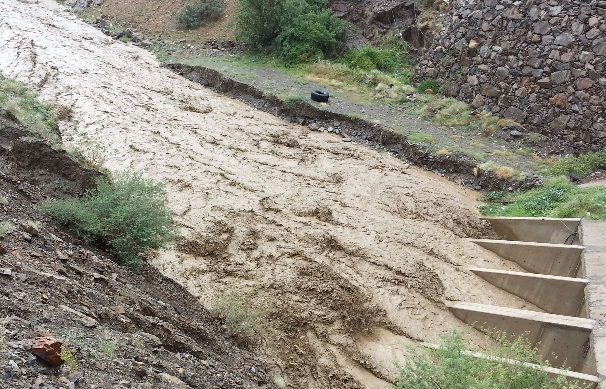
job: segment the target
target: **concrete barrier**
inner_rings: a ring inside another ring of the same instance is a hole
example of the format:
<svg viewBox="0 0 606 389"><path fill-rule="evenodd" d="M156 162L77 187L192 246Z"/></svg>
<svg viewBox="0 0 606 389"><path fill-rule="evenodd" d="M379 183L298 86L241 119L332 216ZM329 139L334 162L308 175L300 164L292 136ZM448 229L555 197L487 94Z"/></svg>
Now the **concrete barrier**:
<svg viewBox="0 0 606 389"><path fill-rule="evenodd" d="M592 331L591 342L591 353L595 364L594 368L600 378L606 378L606 222L583 220L581 228L581 240L585 248L583 255L584 271L583 276L590 281L586 289L586 298L589 317L597 320L597 327ZM606 389L606 382L602 381L598 387L601 389Z"/></svg>
<svg viewBox="0 0 606 389"><path fill-rule="evenodd" d="M587 372L587 356L590 334L595 325L595 320L517 309L465 302L447 302L447 306L454 315L464 322L484 330L505 334L513 339L522 336L528 339L532 347L536 347L541 357L555 367L568 367L577 372Z"/></svg>
<svg viewBox="0 0 606 389"><path fill-rule="evenodd" d="M549 313L560 315L575 316L580 316L585 298L584 290L589 280L584 279L535 274L479 268L470 268L469 270L494 285L508 292L526 300Z"/></svg>
<svg viewBox="0 0 606 389"><path fill-rule="evenodd" d="M576 277L581 265L581 256L584 246L557 244L528 242L518 241L497 240L479 239L471 239L471 241L495 253L503 258L514 262L518 264L525 270L534 273L565 277Z"/></svg>
<svg viewBox="0 0 606 389"><path fill-rule="evenodd" d="M577 218L569 219L539 218L531 218L521 217L517 218L511 217L483 217L482 219L488 221L499 236L506 240L546 243L567 244L577 244L580 242L578 234L579 225L581 220Z"/></svg>

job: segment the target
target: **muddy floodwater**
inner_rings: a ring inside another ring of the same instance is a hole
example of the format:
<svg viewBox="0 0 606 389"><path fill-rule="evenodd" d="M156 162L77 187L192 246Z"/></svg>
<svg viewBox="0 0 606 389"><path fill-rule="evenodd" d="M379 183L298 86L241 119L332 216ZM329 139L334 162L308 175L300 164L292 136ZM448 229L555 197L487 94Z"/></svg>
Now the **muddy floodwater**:
<svg viewBox="0 0 606 389"><path fill-rule="evenodd" d="M444 301L455 300L533 309L468 272L466 266L515 269L465 239L489 234L476 209L476 195L382 152L344 141L339 135L312 132L213 92L161 68L151 53L133 45L115 41L83 22L52 0L27 1L1 0L0 5L0 73L24 82L61 109L61 129L66 146L77 148L112 171L137 170L166 184L171 204L184 237L174 249L159 253L152 261L161 271L183 284L209 306L225 295L242 300L260 319L264 337L253 345L277 381L295 388L388 388L397 375L396 363L404 357L407 346L420 341L436 342L440 333L450 328L464 328L444 307Z"/></svg>

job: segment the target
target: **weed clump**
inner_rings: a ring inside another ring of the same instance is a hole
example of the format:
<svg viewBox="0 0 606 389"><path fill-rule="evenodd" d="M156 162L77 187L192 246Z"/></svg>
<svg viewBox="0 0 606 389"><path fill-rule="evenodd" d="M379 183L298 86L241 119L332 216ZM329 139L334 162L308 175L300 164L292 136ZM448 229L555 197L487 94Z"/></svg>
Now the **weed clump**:
<svg viewBox="0 0 606 389"><path fill-rule="evenodd" d="M249 306L243 299L233 295L226 295L215 300L210 309L211 313L223 319L226 328L229 334L238 338L245 344L254 342L264 330L261 312Z"/></svg>
<svg viewBox="0 0 606 389"><path fill-rule="evenodd" d="M59 144L61 141L58 125L58 120L52 109L48 104L41 102L36 94L28 90L24 84L0 76L0 110L4 110L10 113L20 122L36 135L54 145Z"/></svg>
<svg viewBox="0 0 606 389"><path fill-rule="evenodd" d="M145 179L135 172L116 176L111 179L103 178L98 180L96 189L89 191L83 198L53 201L43 205L42 209L62 224L74 230L76 234L89 242L98 243L106 247L119 258L122 264L135 267L140 264L141 258L139 254L147 250L163 248L176 237L173 222L173 215L166 204L163 186L150 180Z"/></svg>
<svg viewBox="0 0 606 389"><path fill-rule="evenodd" d="M532 388L555 389L581 389L582 387L572 382L568 382L565 377L550 378L546 370L540 368L548 366L547 362L543 362L536 351L523 338L513 341L508 341L501 337L498 349L491 353L491 357L479 355L473 355L468 351L469 345L460 333L454 332L443 337L441 345L437 348L421 350L416 349L412 350L412 355L400 369L400 377L395 386L396 389L426 389L443 388L456 389L479 388Z"/></svg>
<svg viewBox="0 0 606 389"><path fill-rule="evenodd" d="M186 30L196 29L204 26L210 22L218 19L222 14L224 10L223 0L199 0L191 4L186 5L178 12L176 17L177 21L177 27Z"/></svg>
<svg viewBox="0 0 606 389"><path fill-rule="evenodd" d="M485 215L494 216L531 217L546 217L567 218L584 217L595 220L606 220L606 188L601 187L587 188L581 188L574 185L563 177L548 180L542 188L520 193L506 194L501 193L485 195L484 200L490 202L479 209Z"/></svg>
<svg viewBox="0 0 606 389"><path fill-rule="evenodd" d="M571 175L577 177L584 177L600 169L606 169L606 149L600 151L584 154L577 157L570 157L564 158L556 162L552 165L542 170L541 172L550 176Z"/></svg>

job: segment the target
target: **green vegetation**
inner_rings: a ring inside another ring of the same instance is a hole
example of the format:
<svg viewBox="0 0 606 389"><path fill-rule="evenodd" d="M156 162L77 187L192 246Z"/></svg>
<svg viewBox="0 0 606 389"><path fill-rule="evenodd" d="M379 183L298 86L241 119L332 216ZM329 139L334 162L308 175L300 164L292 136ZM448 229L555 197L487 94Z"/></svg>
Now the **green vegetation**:
<svg viewBox="0 0 606 389"><path fill-rule="evenodd" d="M49 142L54 145L59 144L61 140L58 128L58 121L56 116L49 105L38 100L37 94L29 91L24 84L0 76L0 110L4 110L10 113L25 126L35 135Z"/></svg>
<svg viewBox="0 0 606 389"><path fill-rule="evenodd" d="M422 93L427 92L425 91L430 90L435 94L439 93L441 90L441 88L439 84L436 80L432 79L428 79L419 83L418 87L417 85L417 90Z"/></svg>
<svg viewBox="0 0 606 389"><path fill-rule="evenodd" d="M256 49L269 49L288 64L292 64L312 62L324 58L333 58L343 50L346 38L347 24L332 14L328 8L326 0L240 0L236 17L236 36L238 40Z"/></svg>
<svg viewBox="0 0 606 389"><path fill-rule="evenodd" d="M484 200L491 202L479 208L484 215L494 216L533 217L548 217L565 218L584 217L596 220L606 220L606 187L580 188L572 184L564 177L548 180L542 188L520 193L506 194L502 192L495 192L484 196Z"/></svg>
<svg viewBox="0 0 606 389"><path fill-rule="evenodd" d="M196 2L184 6L176 15L177 23L178 28L187 30L196 29L205 25L208 23L217 19L221 16L224 10L223 0L197 0Z"/></svg>
<svg viewBox="0 0 606 389"><path fill-rule="evenodd" d="M104 338L99 340L98 344L98 348L100 353L107 357L113 357L119 348L118 341L114 339L113 339Z"/></svg>
<svg viewBox="0 0 606 389"><path fill-rule="evenodd" d="M11 222L8 221L4 222L0 222L0 238L4 238L12 233L16 230L16 225Z"/></svg>
<svg viewBox="0 0 606 389"><path fill-rule="evenodd" d="M64 364L73 371L77 371L79 367L78 360L75 354L71 351L69 349L63 348L60 353L61 357L65 362Z"/></svg>
<svg viewBox="0 0 606 389"><path fill-rule="evenodd" d="M138 174L131 173L116 176L112 180L104 178L98 180L96 189L89 191L83 198L53 201L44 205L42 209L58 221L74 230L77 235L90 242L94 242L108 247L109 251L118 256L122 264L135 267L140 264L141 258L139 254L149 249L161 249L174 240L175 236L172 215L166 204L165 193L162 185L143 178Z"/></svg>
<svg viewBox="0 0 606 389"><path fill-rule="evenodd" d="M298 96L288 96L290 97L286 97L283 101L284 107L288 109L293 109L301 102L305 101L307 100L303 98Z"/></svg>
<svg viewBox="0 0 606 389"><path fill-rule="evenodd" d="M219 298L212 305L210 311L215 315L223 319L229 334L237 337L246 343L253 343L264 331L264 327L261 312L253 308L240 297L233 295L227 295Z"/></svg>
<svg viewBox="0 0 606 389"><path fill-rule="evenodd" d="M570 157L564 158L554 163L550 166L542 170L541 173L552 176L568 175L569 174L578 177L584 177L600 169L606 169L606 149L600 151L584 154L577 157Z"/></svg>
<svg viewBox="0 0 606 389"><path fill-rule="evenodd" d="M578 389L583 387L576 384L568 382L564 377L550 378L546 372L536 368L540 366L547 366L547 362L542 362L536 351L529 346L524 340L509 341L501 339L499 348L490 354L497 358L480 357L471 355L468 351L469 345L460 333L455 332L443 337L441 346L434 349L413 350L411 357L401 368L401 374L395 389L434 389L438 388L457 389L480 389L503 388L519 389L523 388L550 389ZM533 365L518 363L512 363L511 360L529 363Z"/></svg>
<svg viewBox="0 0 606 389"><path fill-rule="evenodd" d="M436 142L434 137L430 134L422 133L417 133L409 135L408 136L407 138L409 142L416 143L423 143L432 144Z"/></svg>
<svg viewBox="0 0 606 389"><path fill-rule="evenodd" d="M365 47L359 50L351 50L343 57L342 62L352 69L359 69L368 71L377 70L388 73L395 73L399 71L403 68L408 57L408 52L407 47L403 46L397 49L396 48L388 49L382 49L371 47Z"/></svg>

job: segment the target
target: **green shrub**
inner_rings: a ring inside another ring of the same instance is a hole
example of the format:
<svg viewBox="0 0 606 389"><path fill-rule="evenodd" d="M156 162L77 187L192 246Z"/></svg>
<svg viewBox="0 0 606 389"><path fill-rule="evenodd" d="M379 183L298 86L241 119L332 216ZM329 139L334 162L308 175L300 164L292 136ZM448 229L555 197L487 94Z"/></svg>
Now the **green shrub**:
<svg viewBox="0 0 606 389"><path fill-rule="evenodd" d="M346 65L353 69L360 69L368 71L373 70L379 70L383 72L394 73L404 66L407 54L399 50L391 49L379 49L371 47L364 47L363 49L350 51L344 56L343 61Z"/></svg>
<svg viewBox="0 0 606 389"><path fill-rule="evenodd" d="M236 16L236 36L238 40L255 48L269 48L287 63L292 64L308 62L337 55L343 49L346 37L346 23L333 15L328 8L325 0L239 0L239 6Z"/></svg>
<svg viewBox="0 0 606 389"><path fill-rule="evenodd" d="M195 29L204 26L209 22L218 19L224 11L224 7L223 0L199 0L194 3L186 5L178 12L176 17L178 29Z"/></svg>
<svg viewBox="0 0 606 389"><path fill-rule="evenodd" d="M574 383L568 382L564 377L550 378L545 371L536 367L548 365L541 361L536 351L530 347L526 341L522 340L511 342L501 339L498 349L490 353L497 358L480 357L472 355L468 352L469 346L461 334L455 332L443 337L441 346L434 349L413 350L411 356L400 369L400 377L394 388L399 389L434 389L438 388L453 389L477 389L504 388L519 389L523 388L534 389L577 389L582 387ZM508 363L509 360L531 363Z"/></svg>
<svg viewBox="0 0 606 389"><path fill-rule="evenodd" d="M52 109L48 104L41 102L36 94L28 90L24 84L13 80L6 79L0 76L0 110L5 110L9 112L35 135L53 144L57 144L61 142L60 134L58 126L58 120Z"/></svg>
<svg viewBox="0 0 606 389"><path fill-rule="evenodd" d="M96 189L89 191L82 199L57 200L43 205L42 209L59 222L73 229L77 235L88 241L107 246L110 251L119 257L121 263L130 266L138 266L141 260L138 254L147 250L163 248L175 238L172 215L166 204L164 188L159 184L143 178L139 174L131 173L117 176L111 180L104 178L98 180Z"/></svg>
<svg viewBox="0 0 606 389"><path fill-rule="evenodd" d="M436 80L432 79L428 79L419 83L418 87L417 88L419 92L424 92L427 90L431 90L435 94L439 93L441 90L441 88L439 84Z"/></svg>

